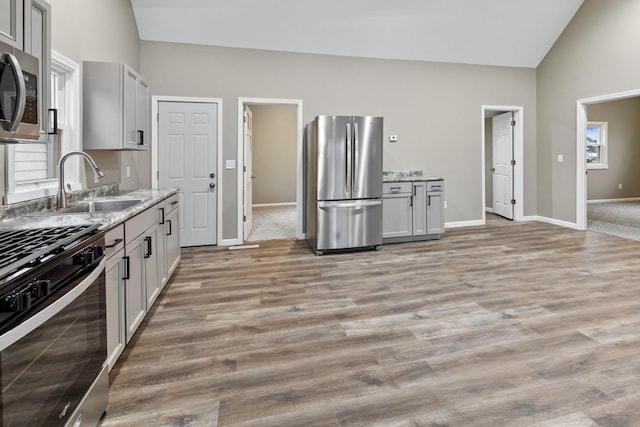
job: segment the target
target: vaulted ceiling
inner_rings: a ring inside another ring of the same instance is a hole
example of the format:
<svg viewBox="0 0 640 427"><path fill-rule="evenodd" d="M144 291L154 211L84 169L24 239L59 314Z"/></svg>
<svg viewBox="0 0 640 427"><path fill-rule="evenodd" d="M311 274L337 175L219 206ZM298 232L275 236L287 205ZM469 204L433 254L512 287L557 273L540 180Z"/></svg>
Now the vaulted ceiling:
<svg viewBox="0 0 640 427"><path fill-rule="evenodd" d="M584 0L263 0L131 0L141 40L146 40L333 55L537 68Z"/></svg>

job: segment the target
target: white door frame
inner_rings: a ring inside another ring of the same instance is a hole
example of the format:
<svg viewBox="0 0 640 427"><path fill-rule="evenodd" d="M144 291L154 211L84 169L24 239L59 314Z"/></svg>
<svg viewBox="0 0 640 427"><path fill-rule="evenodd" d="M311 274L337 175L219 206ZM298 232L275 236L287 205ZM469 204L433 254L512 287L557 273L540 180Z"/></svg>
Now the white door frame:
<svg viewBox="0 0 640 427"><path fill-rule="evenodd" d="M578 99L576 105L577 109L576 120L576 185L576 228L580 230L586 230L587 226L587 195L586 140L587 112L587 106L591 104L618 100L640 96L640 89L635 90L588 98Z"/></svg>
<svg viewBox="0 0 640 427"><path fill-rule="evenodd" d="M524 106L481 105L481 110L481 167L482 197L481 202L482 220L482 224L486 224L486 211L485 206L486 190L485 175L486 177L485 158L485 121L486 111L513 112L516 123L514 130L514 149L513 154L515 162L514 173L514 181L513 196L516 201L514 208L514 221L524 221L524 154L524 134L523 130L524 116Z"/></svg>
<svg viewBox="0 0 640 427"><path fill-rule="evenodd" d="M303 239L302 227L303 215L303 159L302 155L303 151L303 100L293 99L247 98L239 96L238 101L237 157L238 161L237 174L237 197L238 205L237 210L238 214L237 225L237 244L242 244L246 236L244 236L243 217L244 188L243 181L244 155L243 132L244 134L243 121L244 105L293 105L297 107L297 153L296 157L297 161L297 167L296 204L297 214L296 235L297 239Z"/></svg>
<svg viewBox="0 0 640 427"><path fill-rule="evenodd" d="M222 134L222 122L223 100L218 98L187 97L154 95L152 98L152 115L151 113L152 121L151 162L151 180L152 188L158 188L159 182L159 175L158 164L159 158L158 154L159 126L159 102L207 103L217 104L217 179L216 204L217 208L216 241L219 246L222 241L222 193L224 188L223 183L222 154Z"/></svg>

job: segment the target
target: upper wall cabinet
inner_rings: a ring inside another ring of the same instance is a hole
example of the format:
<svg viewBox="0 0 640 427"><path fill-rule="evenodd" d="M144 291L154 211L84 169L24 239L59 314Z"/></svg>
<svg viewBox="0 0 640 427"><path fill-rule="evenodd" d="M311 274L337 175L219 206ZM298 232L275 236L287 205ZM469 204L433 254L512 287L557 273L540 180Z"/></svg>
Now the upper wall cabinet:
<svg viewBox="0 0 640 427"><path fill-rule="evenodd" d="M39 64L38 99L42 101L38 104L41 127L39 141L33 142L48 142L48 134L50 97L51 47L50 43L51 25L51 7L45 0L0 0L0 40L38 58Z"/></svg>
<svg viewBox="0 0 640 427"><path fill-rule="evenodd" d="M1 41L19 49L23 49L23 0L0 0L0 41Z"/></svg>
<svg viewBox="0 0 640 427"><path fill-rule="evenodd" d="M88 149L123 150L146 150L149 144L149 97L148 84L135 70L124 64L84 61L83 66L83 148Z"/></svg>

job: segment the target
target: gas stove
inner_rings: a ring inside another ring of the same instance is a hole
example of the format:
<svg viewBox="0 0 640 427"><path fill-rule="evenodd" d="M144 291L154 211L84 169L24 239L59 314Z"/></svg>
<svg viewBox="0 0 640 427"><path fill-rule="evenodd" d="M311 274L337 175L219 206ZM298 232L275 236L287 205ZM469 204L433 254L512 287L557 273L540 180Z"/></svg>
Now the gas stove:
<svg viewBox="0 0 640 427"><path fill-rule="evenodd" d="M94 233L99 226L98 224L85 224L71 226L28 229L18 229L0 230L0 282L18 271L34 267L44 262L53 255L60 253L85 237Z"/></svg>

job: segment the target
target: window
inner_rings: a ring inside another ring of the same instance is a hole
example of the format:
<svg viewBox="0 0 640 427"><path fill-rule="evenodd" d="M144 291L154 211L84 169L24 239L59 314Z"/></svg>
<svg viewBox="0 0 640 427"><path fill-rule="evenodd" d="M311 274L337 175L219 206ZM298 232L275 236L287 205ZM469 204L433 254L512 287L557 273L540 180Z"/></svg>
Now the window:
<svg viewBox="0 0 640 427"><path fill-rule="evenodd" d="M79 65L52 50L51 61L51 74L49 78L49 86L51 101L51 108L57 109L58 119L58 133L50 136L50 142L45 144L20 144L8 146L6 159L7 179L7 191L5 203L10 204L53 195L57 193L58 180L57 163L62 153L79 149L80 145L79 126L80 121L79 112ZM71 181L71 189L79 189L79 161L74 162L69 160L65 176Z"/></svg>
<svg viewBox="0 0 640 427"><path fill-rule="evenodd" d="M588 121L586 129L586 151L587 169L608 169L607 156L607 122L594 122Z"/></svg>

